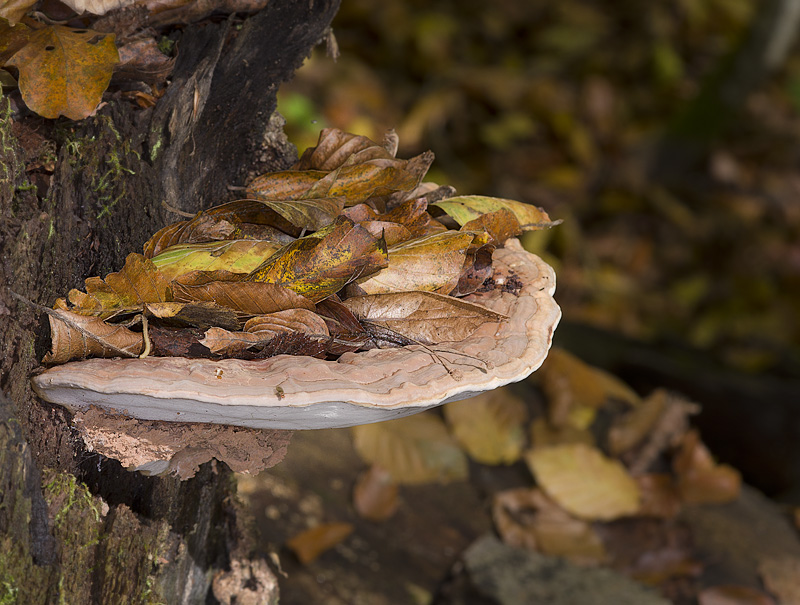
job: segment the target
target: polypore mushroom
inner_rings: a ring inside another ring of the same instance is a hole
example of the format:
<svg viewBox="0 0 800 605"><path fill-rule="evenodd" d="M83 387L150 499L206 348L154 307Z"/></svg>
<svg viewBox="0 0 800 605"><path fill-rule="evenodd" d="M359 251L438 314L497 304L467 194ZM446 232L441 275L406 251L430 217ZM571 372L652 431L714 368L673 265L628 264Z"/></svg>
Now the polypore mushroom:
<svg viewBox="0 0 800 605"><path fill-rule="evenodd" d="M499 285L510 276L516 276L522 284L520 291L501 287L465 298L508 316L507 320L485 323L466 339L435 351L417 345L344 354L336 361L284 355L257 361L174 358L114 359L88 359L51 368L33 379L34 388L41 398L79 411L92 405L148 420L214 423L256 428L309 429L352 426L406 416L451 401L463 399L525 378L543 363L562 312L554 300L555 275L551 267L536 256L524 251L517 240L510 240L494 254L495 280Z"/></svg>

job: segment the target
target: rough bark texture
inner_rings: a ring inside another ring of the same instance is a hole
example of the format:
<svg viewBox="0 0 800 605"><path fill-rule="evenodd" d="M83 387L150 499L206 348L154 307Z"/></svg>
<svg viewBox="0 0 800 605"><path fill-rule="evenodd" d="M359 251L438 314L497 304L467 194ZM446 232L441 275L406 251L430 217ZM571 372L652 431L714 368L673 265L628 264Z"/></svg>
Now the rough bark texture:
<svg viewBox="0 0 800 605"><path fill-rule="evenodd" d="M325 32L339 4L336 0L273 1L260 13L237 24L232 20L186 26L178 42L178 59L170 87L154 108L143 110L114 97L94 117L78 123L14 116L6 99L0 101L0 282L31 301L48 306L71 288L82 287L84 278L120 269L128 252L139 251L151 233L177 218L161 202L191 213L231 198L228 185L243 185L249 174L288 167L297 152L283 137L281 119L274 115L276 86L289 78ZM0 286L1 398L0 433L0 602L138 603L142 602L193 603L215 602L210 586L214 575L245 555L235 503L235 484L229 468L213 462L203 464L195 478L181 483L176 477L146 477L126 471L116 462L86 451L65 410L36 400L28 379L47 349L47 327L36 311L17 301ZM49 154L55 154L55 171L47 194L34 188L25 164Z"/></svg>

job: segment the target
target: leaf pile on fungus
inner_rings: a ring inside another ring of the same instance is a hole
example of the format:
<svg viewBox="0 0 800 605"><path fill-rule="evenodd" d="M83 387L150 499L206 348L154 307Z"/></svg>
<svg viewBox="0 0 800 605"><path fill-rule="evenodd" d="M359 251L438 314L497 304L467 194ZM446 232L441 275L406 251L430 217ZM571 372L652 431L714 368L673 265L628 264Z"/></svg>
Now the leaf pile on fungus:
<svg viewBox="0 0 800 605"><path fill-rule="evenodd" d="M246 198L224 203L162 228L144 245L144 254L130 253L121 271L85 280L85 291L72 290L49 312L53 347L44 362L55 364L88 357L161 356L256 359L285 354L335 358L345 352L414 344L428 347L463 340L487 321L502 321L505 317L481 305L461 299L492 281L492 251L523 231L555 225L541 209L516 201L477 196L452 197L453 189L421 182L434 158L430 151L408 160L395 159L393 137L385 145L334 129L324 129L316 146L306 150L291 170L265 174L254 179L246 189Z"/></svg>

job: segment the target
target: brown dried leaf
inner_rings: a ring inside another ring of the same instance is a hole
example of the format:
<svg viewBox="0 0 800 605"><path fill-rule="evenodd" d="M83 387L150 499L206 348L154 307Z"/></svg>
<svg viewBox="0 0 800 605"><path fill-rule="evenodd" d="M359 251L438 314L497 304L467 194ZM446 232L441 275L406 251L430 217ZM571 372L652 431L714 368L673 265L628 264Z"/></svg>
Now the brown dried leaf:
<svg viewBox="0 0 800 605"><path fill-rule="evenodd" d="M89 357L117 357L123 354L120 350L131 356L137 356L142 352L144 345L142 334L133 332L124 327L109 324L97 317L87 316L56 308L55 313L59 316L48 315L51 331L51 350L43 359L44 363L63 363L75 359L83 359Z"/></svg>
<svg viewBox="0 0 800 605"><path fill-rule="evenodd" d="M651 431L655 427L666 408L667 400L657 392L645 399L641 405L616 419L609 430L608 437L609 452L614 456L618 456L637 446L647 438Z"/></svg>
<svg viewBox="0 0 800 605"><path fill-rule="evenodd" d="M372 465L369 470L361 473L356 482L353 493L353 501L354 507L359 516L370 521L380 522L388 519L393 516L399 506L398 491L398 485L394 481L389 473L377 465Z"/></svg>
<svg viewBox="0 0 800 605"><path fill-rule="evenodd" d="M360 321L372 323L424 344L436 344L444 342L457 342L465 339L486 322L500 322L507 318L503 315L477 304L430 292L405 292L354 297L342 302Z"/></svg>
<svg viewBox="0 0 800 605"><path fill-rule="evenodd" d="M377 215L374 220L388 221L403 225L411 232L411 236L415 238L426 236L447 231L447 228L438 221L432 218L427 211L428 203L425 198L417 198L405 202L398 205L387 212Z"/></svg>
<svg viewBox="0 0 800 605"><path fill-rule="evenodd" d="M466 296L478 290L493 273L492 262L492 257L495 247L492 245L482 245L478 247L474 246L468 249L461 275L456 286L449 294L451 296L461 297Z"/></svg>
<svg viewBox="0 0 800 605"><path fill-rule="evenodd" d="M588 426L583 408L598 409L610 399L620 400L634 406L641 400L636 393L613 375L588 365L575 356L560 348L553 348L538 374L542 387L548 400L548 410L550 421L554 426L559 427L570 424L576 428L584 428ZM589 415L589 424L594 416Z"/></svg>
<svg viewBox="0 0 800 605"><path fill-rule="evenodd" d="M307 148L293 168L293 170L318 170L331 171L344 165L350 165L373 159L395 157L385 147L376 143L364 136L347 133L335 128L326 128L321 131L316 147Z"/></svg>
<svg viewBox="0 0 800 605"><path fill-rule="evenodd" d="M114 69L114 77L115 81L121 80L138 81L146 82L152 85L162 83L171 75L175 61L175 57L169 57L161 52L155 39L150 37L139 39L128 42L119 48L119 55L120 61Z"/></svg>
<svg viewBox="0 0 800 605"><path fill-rule="evenodd" d="M354 282L362 292L368 294L376 294L397 292L426 291L448 294L457 285L465 263L466 252L473 239L471 234L449 231L404 242L388 249L389 266L371 277Z"/></svg>
<svg viewBox="0 0 800 605"><path fill-rule="evenodd" d="M521 458L526 439L524 425L528 416L526 407L522 400L511 393L509 389L497 389L469 399L448 404L443 407L445 419L453 435L471 458L478 462L489 465L512 464Z"/></svg>
<svg viewBox="0 0 800 605"><path fill-rule="evenodd" d="M286 546L294 552L300 562L305 565L309 564L323 553L346 539L354 530L354 526L348 523L340 522L320 524L295 536L286 542Z"/></svg>
<svg viewBox="0 0 800 605"><path fill-rule="evenodd" d="M424 412L404 418L380 423L357 426L353 428L355 448L363 460L372 464L378 464L388 472L398 484L416 484L434 482L446 482L465 479L468 473L467 458L449 434L443 422L435 414Z"/></svg>
<svg viewBox="0 0 800 605"><path fill-rule="evenodd" d="M638 514L644 517L654 517L668 519L674 518L681 511L681 500L672 476L666 473L660 474L652 473L635 477L641 496L641 502Z"/></svg>
<svg viewBox="0 0 800 605"><path fill-rule="evenodd" d="M333 224L312 235L301 238L281 249L246 278L251 281L279 284L304 296L313 302L317 302L335 293L351 281L379 270L387 265L387 253L384 240L374 237L365 229L341 215Z"/></svg>
<svg viewBox="0 0 800 605"><path fill-rule="evenodd" d="M173 292L176 300L186 302L209 301L221 306L230 308L247 315L263 315L290 309L307 309L311 311L315 309L314 304L306 298L278 284L237 281L221 281L214 278L222 276L217 271L208 273L202 272L191 273L183 276L173 283Z"/></svg>
<svg viewBox="0 0 800 605"><path fill-rule="evenodd" d="M336 217L340 215L344 207L344 198L325 197L323 198L284 200L265 200L261 202L278 213L294 226L309 230L316 231L332 223Z"/></svg>
<svg viewBox="0 0 800 605"><path fill-rule="evenodd" d="M736 469L724 464L720 465L715 462L707 448L700 440L699 433L695 430L691 430L684 436L680 450L673 460L673 468L678 477L678 488L683 501L689 503L706 504L731 502L738 498L741 487L741 475Z"/></svg>
<svg viewBox="0 0 800 605"><path fill-rule="evenodd" d="M474 219L469 221L462 226L460 230L469 232L480 231L485 231L490 237L490 242L496 246L502 246L506 240L511 238L516 237L522 233L522 229L518 220L512 211L506 208L502 208L496 211L481 215Z"/></svg>
<svg viewBox="0 0 800 605"><path fill-rule="evenodd" d="M113 35L85 29L80 30L59 25L50 25L31 32L26 45L18 50L5 64L19 69L19 89L26 104L29 108L45 118L54 119L62 115L73 120L80 120L92 114L99 103L110 81L114 65L119 61Z"/></svg>
<svg viewBox="0 0 800 605"><path fill-rule="evenodd" d="M618 461L606 457L598 450L583 444L569 444L531 450L525 454L525 460L542 489L572 515L585 520L612 520L623 516L635 514L639 509L640 496L637 484Z"/></svg>
<svg viewBox="0 0 800 605"><path fill-rule="evenodd" d="M324 320L314 312L304 309L290 309L266 315L259 315L247 321L242 332L233 332L215 327L210 328L206 333L205 338L199 342L208 348L212 353L228 356L236 356L243 350L256 345L265 344L280 333L298 332L325 337L329 336L327 327Z"/></svg>
<svg viewBox="0 0 800 605"><path fill-rule="evenodd" d="M92 315L105 319L122 310L142 307L143 303L168 302L171 297L169 283L150 260L138 254L132 253L127 256L123 269L118 272L109 274L104 279L92 277L85 280L86 293L73 289L68 294L69 301L74 305L73 311L81 314Z"/></svg>
<svg viewBox="0 0 800 605"><path fill-rule="evenodd" d="M208 302L191 303L177 302L168 302L166 303L147 303L144 308L145 314L150 318L157 318L160 324L167 326L185 327L190 326L204 329L215 326L233 330L239 329L241 323L234 310Z"/></svg>

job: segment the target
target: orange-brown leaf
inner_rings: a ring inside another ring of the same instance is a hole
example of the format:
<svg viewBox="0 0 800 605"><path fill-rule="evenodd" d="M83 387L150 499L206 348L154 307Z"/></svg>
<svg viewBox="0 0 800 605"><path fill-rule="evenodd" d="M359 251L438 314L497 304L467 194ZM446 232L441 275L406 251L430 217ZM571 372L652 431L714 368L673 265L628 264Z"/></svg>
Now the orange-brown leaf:
<svg viewBox="0 0 800 605"><path fill-rule="evenodd" d="M311 563L323 553L346 539L354 531L354 526L348 523L340 522L323 523L292 537L286 544L295 554L300 562L305 565Z"/></svg>
<svg viewBox="0 0 800 605"><path fill-rule="evenodd" d="M142 334L133 332L125 327L109 324L97 317L87 316L57 308L55 312L60 318L48 315L51 331L51 350L44 358L44 363L64 363L71 360L92 357L117 357L125 353L131 356L137 356L142 352L144 345Z"/></svg>

